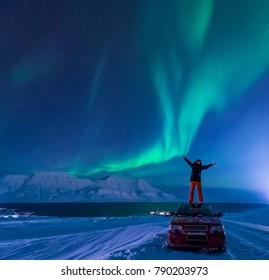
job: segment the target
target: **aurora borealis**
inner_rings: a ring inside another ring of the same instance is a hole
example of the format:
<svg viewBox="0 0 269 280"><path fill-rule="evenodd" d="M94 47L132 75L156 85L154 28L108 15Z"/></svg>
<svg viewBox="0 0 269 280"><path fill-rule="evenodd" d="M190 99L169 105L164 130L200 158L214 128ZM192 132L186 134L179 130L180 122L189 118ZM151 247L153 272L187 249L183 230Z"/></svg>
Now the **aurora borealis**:
<svg viewBox="0 0 269 280"><path fill-rule="evenodd" d="M216 166L206 174L208 186L259 188L260 178L266 178L269 162L267 142L269 134L268 92L269 80L269 0L231 0L113 0L61 1L1 1L1 39L0 140L1 174L28 173L47 170L63 170L79 176L95 176L113 173L144 177L153 183L166 184L183 184L189 181L189 170L181 158L183 154L194 160L200 157L204 163L217 162ZM264 182L261 188L269 189L269 182Z"/></svg>

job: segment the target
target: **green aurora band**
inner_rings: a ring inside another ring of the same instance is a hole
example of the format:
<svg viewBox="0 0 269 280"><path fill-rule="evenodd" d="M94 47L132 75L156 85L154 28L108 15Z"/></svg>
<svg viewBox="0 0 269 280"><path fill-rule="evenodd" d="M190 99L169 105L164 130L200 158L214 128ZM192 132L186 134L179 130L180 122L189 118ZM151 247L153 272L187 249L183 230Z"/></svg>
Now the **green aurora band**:
<svg viewBox="0 0 269 280"><path fill-rule="evenodd" d="M237 1L189 0L151 1L143 1L137 21L138 40L143 40L144 50L141 46L141 55L145 56L145 66L148 70L148 78L158 98L163 121L160 125L161 133L148 151L141 151L135 158L121 159L105 163L99 168L89 169L82 173L91 174L102 171L117 172L150 164L158 164L188 153L194 137L198 131L206 114L210 113L214 116L226 109L231 102L241 97L258 78L268 69L269 61L269 28L268 21L269 1ZM82 174L80 168L71 173Z"/></svg>

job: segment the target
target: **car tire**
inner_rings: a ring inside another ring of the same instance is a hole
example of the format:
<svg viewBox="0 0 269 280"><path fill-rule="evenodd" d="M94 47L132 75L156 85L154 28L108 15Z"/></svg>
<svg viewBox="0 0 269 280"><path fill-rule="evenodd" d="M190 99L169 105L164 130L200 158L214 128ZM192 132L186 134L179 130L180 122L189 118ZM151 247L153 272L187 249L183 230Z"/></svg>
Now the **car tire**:
<svg viewBox="0 0 269 280"><path fill-rule="evenodd" d="M170 244L166 244L166 248L168 249L172 249L173 248Z"/></svg>
<svg viewBox="0 0 269 280"><path fill-rule="evenodd" d="M218 248L218 252L224 253L225 251L226 253L226 243L225 245Z"/></svg>

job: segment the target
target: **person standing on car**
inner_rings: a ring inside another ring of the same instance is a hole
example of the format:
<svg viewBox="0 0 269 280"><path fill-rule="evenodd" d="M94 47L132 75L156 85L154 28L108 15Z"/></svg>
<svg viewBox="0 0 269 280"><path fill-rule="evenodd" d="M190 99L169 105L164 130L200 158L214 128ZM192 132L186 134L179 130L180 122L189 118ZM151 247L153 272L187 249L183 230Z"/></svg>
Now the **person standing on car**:
<svg viewBox="0 0 269 280"><path fill-rule="evenodd" d="M199 203L203 203L203 198L201 180L201 174L202 170L204 170L215 165L217 163L215 162L210 164L204 165L202 165L202 163L200 159L198 159L193 163L190 161L184 156L183 157L183 158L186 162L192 169L191 175L190 178L190 188L189 199L189 203L193 204L195 186L196 188L197 186L198 195L198 199Z"/></svg>

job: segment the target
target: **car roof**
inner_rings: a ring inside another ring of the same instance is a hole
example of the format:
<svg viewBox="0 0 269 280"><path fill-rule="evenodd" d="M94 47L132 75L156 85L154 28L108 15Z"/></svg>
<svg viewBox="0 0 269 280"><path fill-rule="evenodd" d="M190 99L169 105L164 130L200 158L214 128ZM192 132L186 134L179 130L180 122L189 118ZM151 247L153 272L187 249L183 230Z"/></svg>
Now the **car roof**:
<svg viewBox="0 0 269 280"><path fill-rule="evenodd" d="M197 214L197 215L201 214L206 215L215 216L216 214L211 205L209 204L196 204L182 203L179 207L176 213L176 215L193 215Z"/></svg>

